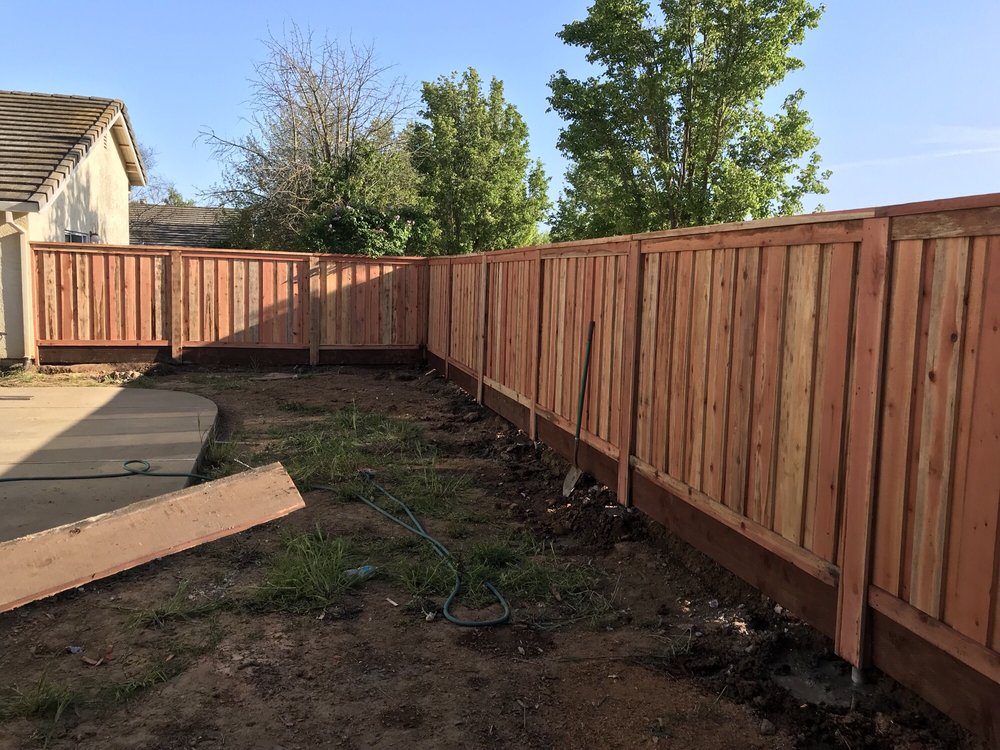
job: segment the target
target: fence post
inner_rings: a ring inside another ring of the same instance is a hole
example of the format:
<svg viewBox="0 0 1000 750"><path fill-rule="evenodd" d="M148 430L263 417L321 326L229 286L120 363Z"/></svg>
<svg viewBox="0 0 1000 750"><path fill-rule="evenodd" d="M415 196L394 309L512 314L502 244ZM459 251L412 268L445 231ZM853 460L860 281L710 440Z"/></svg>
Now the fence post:
<svg viewBox="0 0 1000 750"><path fill-rule="evenodd" d="M534 295L532 317L530 321L530 330L533 337L531 367L531 396L528 437L533 441L537 439L537 407L538 403L542 331L543 283L543 263L540 247L532 253L532 257L534 273Z"/></svg>
<svg viewBox="0 0 1000 750"><path fill-rule="evenodd" d="M309 364L316 367L319 363L319 350L321 339L321 281L319 261L315 255L309 255L307 271L309 297L307 310L309 315L309 323L307 327L307 332L309 347Z"/></svg>
<svg viewBox="0 0 1000 750"><path fill-rule="evenodd" d="M487 254L482 253L481 276L479 329L480 335L479 341L480 347L478 365L478 377L477 402L482 404L484 391L484 380L486 367L487 339L488 295L488 271Z"/></svg>
<svg viewBox="0 0 1000 750"><path fill-rule="evenodd" d="M635 395L639 354L638 345L640 334L643 265L640 240L630 240L628 249L625 284L625 301L622 356L622 374L620 392L619 450L617 496L620 504L631 506L631 470L630 461L634 448L636 409Z"/></svg>
<svg viewBox="0 0 1000 750"><path fill-rule="evenodd" d="M856 276L855 335L851 358L850 389L848 394L849 424L845 461L844 513L841 527L844 543L839 586L836 638L836 653L857 668L865 667L867 661L868 598L874 509L875 471L879 438L884 346L887 317L891 246L890 218L864 219Z"/></svg>
<svg viewBox="0 0 1000 750"><path fill-rule="evenodd" d="M445 353L445 377L447 380L450 376L451 354L451 337L453 322L453 301L452 297L453 281L453 265L451 257L447 257L446 262L447 281L446 304L447 305L445 318L447 322L446 332Z"/></svg>
<svg viewBox="0 0 1000 750"><path fill-rule="evenodd" d="M170 293L169 301L170 317L170 355L172 360L181 360L183 353L184 325L184 273L182 252L178 250L171 250L169 257Z"/></svg>

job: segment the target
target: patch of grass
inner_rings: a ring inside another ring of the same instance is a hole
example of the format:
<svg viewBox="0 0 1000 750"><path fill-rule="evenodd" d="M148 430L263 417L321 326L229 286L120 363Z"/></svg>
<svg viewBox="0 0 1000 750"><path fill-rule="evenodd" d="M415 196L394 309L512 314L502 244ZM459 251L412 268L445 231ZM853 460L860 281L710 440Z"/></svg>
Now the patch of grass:
<svg viewBox="0 0 1000 750"><path fill-rule="evenodd" d="M299 401L285 401L280 404L278 408L284 411L299 414L305 414L316 415L326 413L325 409L321 407L307 404Z"/></svg>
<svg viewBox="0 0 1000 750"><path fill-rule="evenodd" d="M234 390L239 390L243 385L246 377L240 374L220 373L193 373L188 376L189 382L196 384L211 386L213 390L223 391Z"/></svg>
<svg viewBox="0 0 1000 750"><path fill-rule="evenodd" d="M483 584L489 580L509 599L522 604L553 604L562 615L577 619L595 618L611 609L611 603L597 589L598 577L591 569L569 561L560 560L551 546L546 553L545 547L526 535L515 535L507 538L475 544L463 559L463 579L468 591L465 601L470 606L480 606L492 600Z"/></svg>
<svg viewBox="0 0 1000 750"><path fill-rule="evenodd" d="M131 627L139 628L156 627L161 628L168 622L183 620L191 620L205 615L216 610L222 605L218 602L211 602L196 604L192 603L187 597L188 581L183 581L179 584L176 593L163 604L148 608L131 609L128 622Z"/></svg>
<svg viewBox="0 0 1000 750"><path fill-rule="evenodd" d="M58 723L67 710L81 703L81 695L67 685L52 683L44 673L35 684L25 690L12 688L9 695L0 700L0 719L5 720L16 718L40 718L49 720L54 724Z"/></svg>
<svg viewBox="0 0 1000 750"><path fill-rule="evenodd" d="M367 580L370 576L348 575L346 571L359 567L368 561L359 553L350 540L326 535L318 528L314 532L290 534L284 538L282 551L276 556L268 573L256 592L256 603L268 609L297 612L326 608L336 608L341 605L346 592Z"/></svg>
<svg viewBox="0 0 1000 750"><path fill-rule="evenodd" d="M125 703L130 701L147 690L159 684L165 683L182 672L184 667L181 661L176 659L159 661L140 674L120 682L113 683L106 688L106 692L115 703Z"/></svg>
<svg viewBox="0 0 1000 750"><path fill-rule="evenodd" d="M436 467L436 462L432 457L427 464L411 468L403 474L390 491L409 505L418 516L433 518L455 520L472 520L462 502L472 484L470 477L466 474L443 471Z"/></svg>
<svg viewBox="0 0 1000 750"><path fill-rule="evenodd" d="M0 387L15 387L30 384L37 380L39 376L36 370L20 367L15 367L5 370L0 370Z"/></svg>
<svg viewBox="0 0 1000 750"><path fill-rule="evenodd" d="M353 479L359 469L370 466L379 467L405 464L418 455L422 440L417 426L409 422L369 412L362 412L353 406L319 419L273 428L270 432L272 443L267 453L281 461L299 486L308 489L320 484L334 484Z"/></svg>
<svg viewBox="0 0 1000 750"><path fill-rule="evenodd" d="M514 605L523 609L522 619L540 617L559 622L591 619L595 621L611 610L611 601L598 590L599 576L589 568L558 558L552 548L547 549L528 535L511 535L473 543L465 550L451 549L461 574L462 588L458 601L464 606L475 609L492 605L495 600L484 584L489 581ZM370 560L392 581L417 600L446 597L452 588L455 579L451 566L432 551L426 543L414 536L368 543L365 547ZM543 612L537 613L529 606L543 604Z"/></svg>
<svg viewBox="0 0 1000 750"><path fill-rule="evenodd" d="M220 440L213 431L206 442L203 449L198 473L208 476L212 479L216 479L236 473L244 468L236 461L237 455L237 444L231 440Z"/></svg>

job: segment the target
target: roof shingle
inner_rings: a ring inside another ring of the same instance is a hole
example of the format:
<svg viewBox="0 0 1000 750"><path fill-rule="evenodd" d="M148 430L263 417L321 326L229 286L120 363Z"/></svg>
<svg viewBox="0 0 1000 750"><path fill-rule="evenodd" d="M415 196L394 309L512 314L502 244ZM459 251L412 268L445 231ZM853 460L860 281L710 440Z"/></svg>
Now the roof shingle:
<svg viewBox="0 0 1000 750"><path fill-rule="evenodd" d="M141 203L130 203L129 210L130 240L131 244L177 246L182 247L219 247L227 244L230 233L229 223L236 215L234 209L187 206L177 206Z"/></svg>
<svg viewBox="0 0 1000 750"><path fill-rule="evenodd" d="M79 164L106 131L111 127L116 143L123 149L130 185L142 185L145 181L144 168L137 150L125 106L121 101L112 99L7 91L0 91L0 209L38 210L50 200L62 182Z"/></svg>

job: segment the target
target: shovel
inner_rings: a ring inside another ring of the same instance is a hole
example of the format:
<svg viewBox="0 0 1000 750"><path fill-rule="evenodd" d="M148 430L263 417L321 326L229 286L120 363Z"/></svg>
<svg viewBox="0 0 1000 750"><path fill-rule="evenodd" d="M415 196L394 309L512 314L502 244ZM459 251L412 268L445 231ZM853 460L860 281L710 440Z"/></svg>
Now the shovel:
<svg viewBox="0 0 1000 750"><path fill-rule="evenodd" d="M587 389L591 352L595 323L592 319L589 323L586 344L578 403L576 425L574 437L573 467L569 471L564 480L562 491L563 497L569 497L572 493L584 472L578 465L578 457L580 442L580 436L585 398Z"/></svg>

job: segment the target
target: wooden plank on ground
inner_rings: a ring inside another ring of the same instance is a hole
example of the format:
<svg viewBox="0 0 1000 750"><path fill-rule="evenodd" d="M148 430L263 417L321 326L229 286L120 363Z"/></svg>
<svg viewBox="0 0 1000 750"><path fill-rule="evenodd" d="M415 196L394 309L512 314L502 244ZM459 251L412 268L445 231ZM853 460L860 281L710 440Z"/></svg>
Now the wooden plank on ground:
<svg viewBox="0 0 1000 750"><path fill-rule="evenodd" d="M0 568L13 573L0 577L0 612L106 577L145 563L249 528L279 518L304 507L304 502L281 464L275 463L264 467L132 504L104 514L0 543Z"/></svg>

